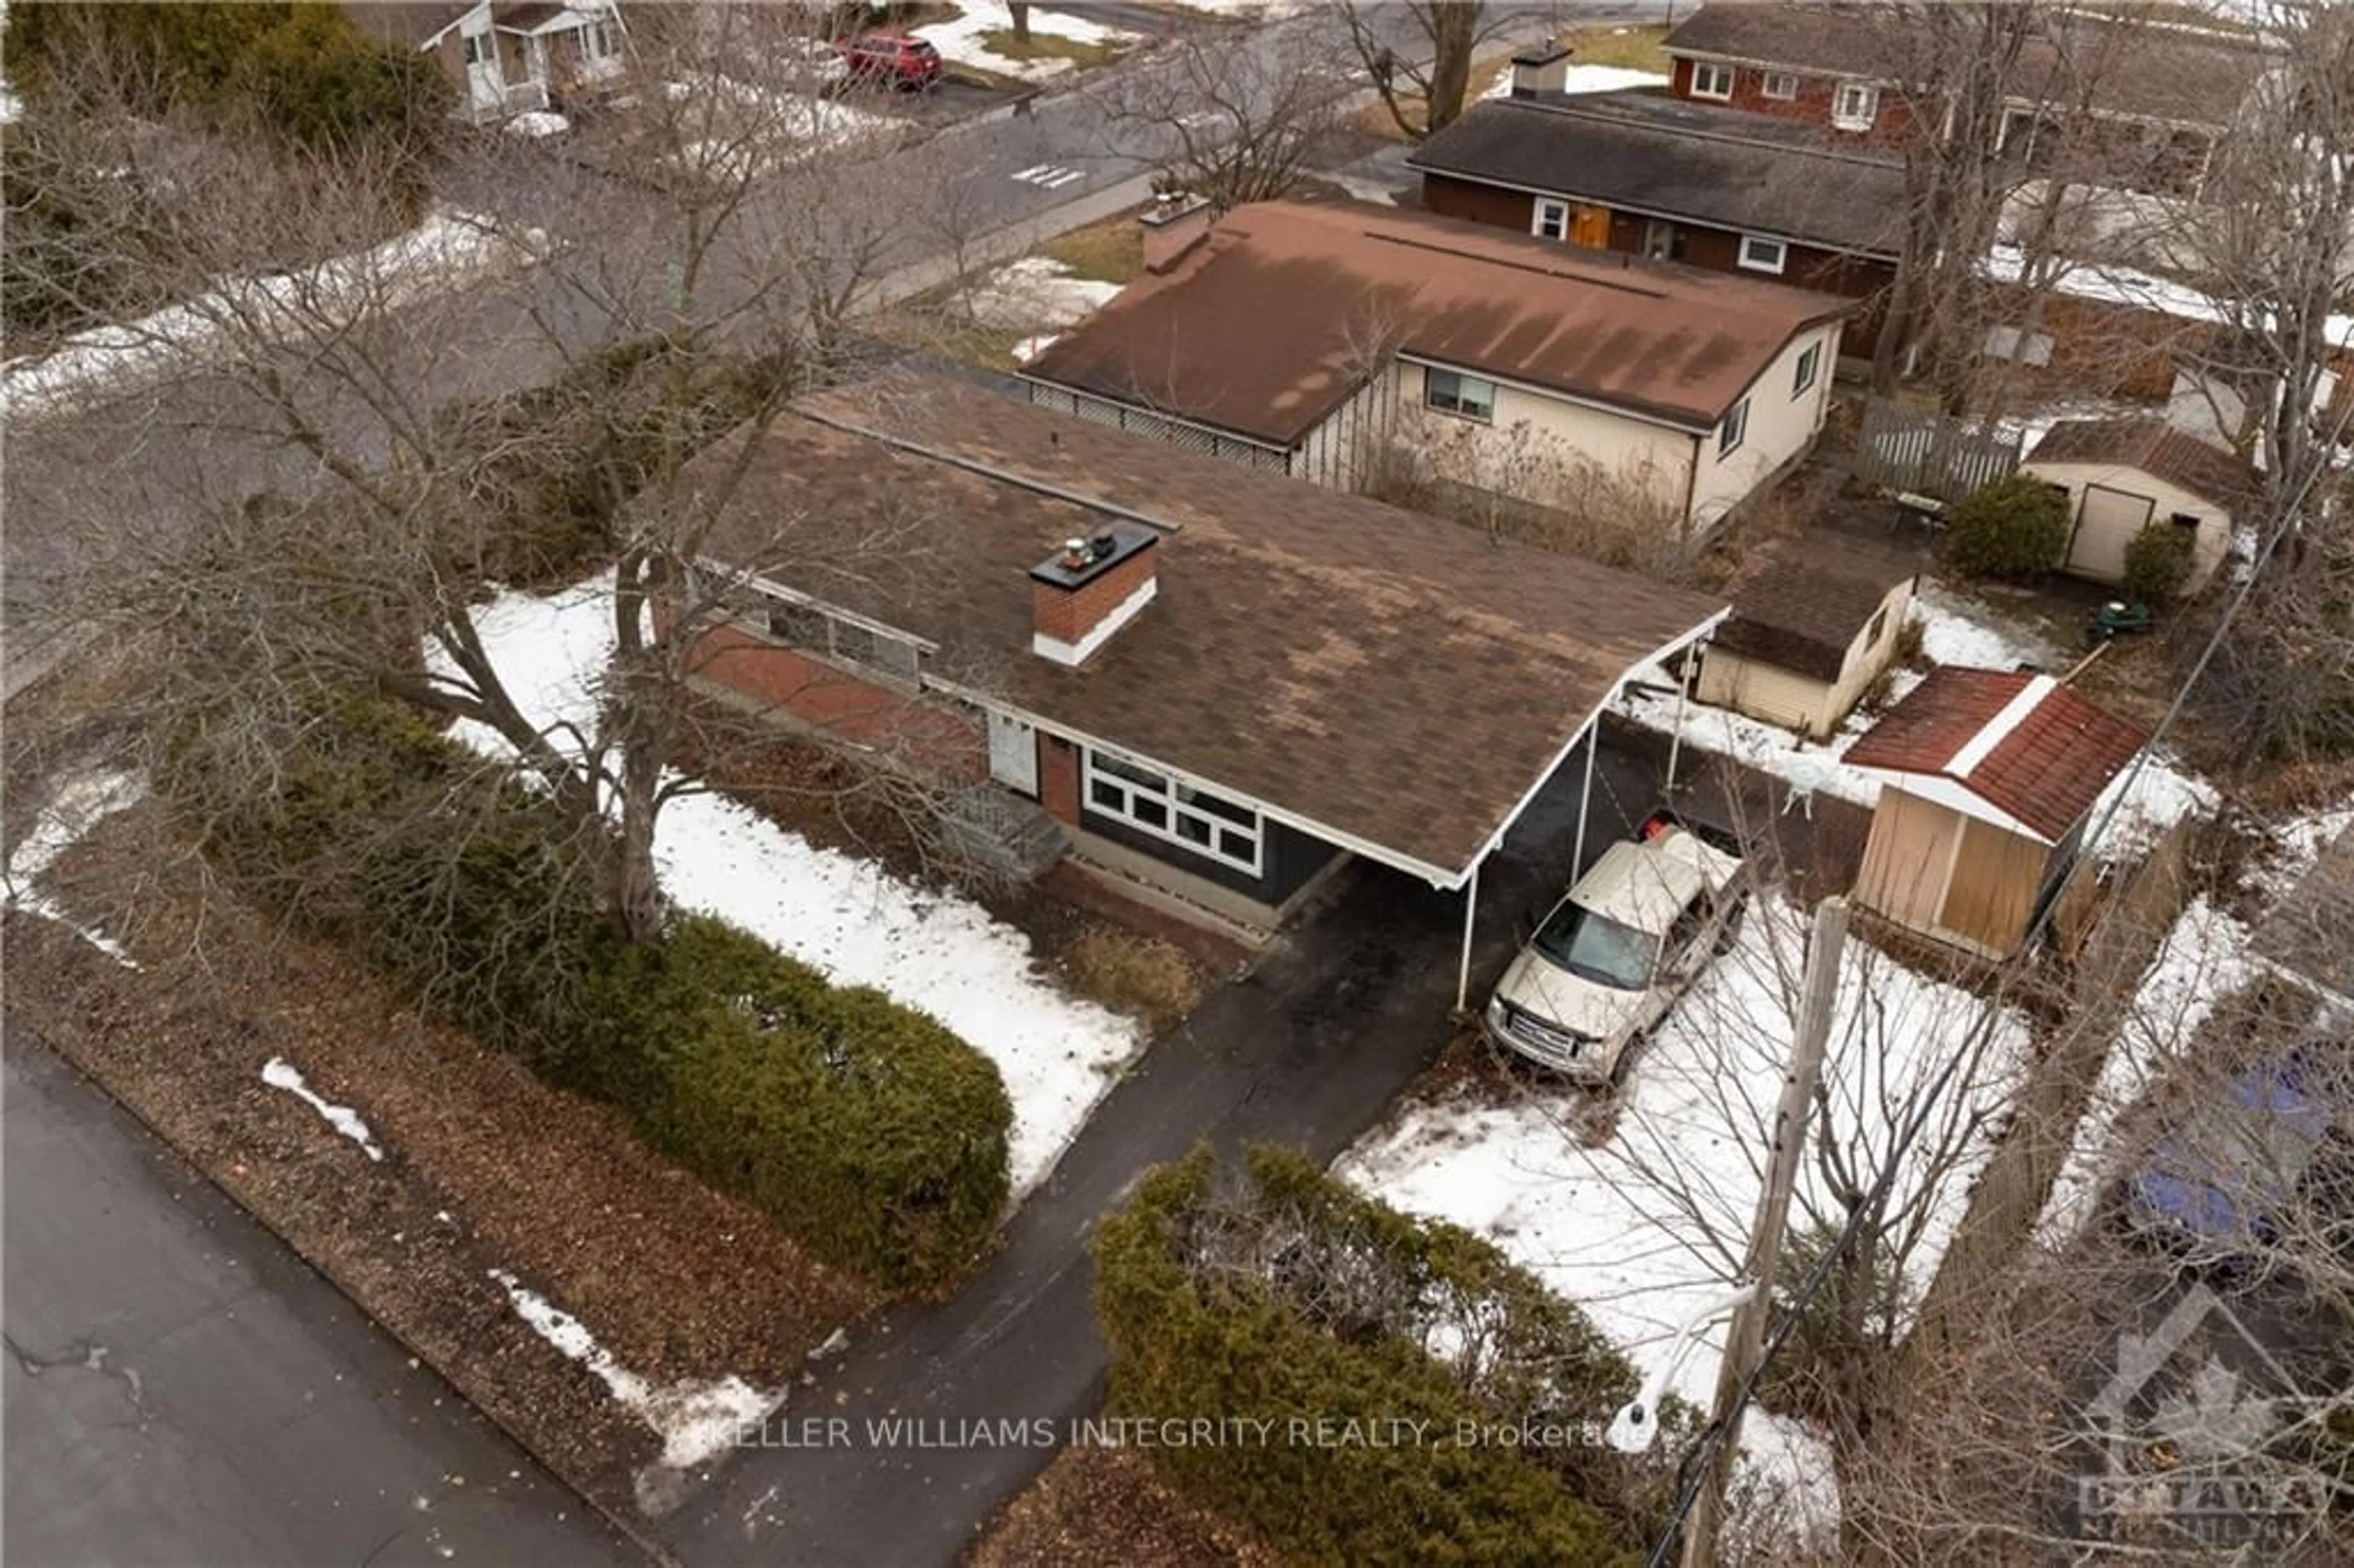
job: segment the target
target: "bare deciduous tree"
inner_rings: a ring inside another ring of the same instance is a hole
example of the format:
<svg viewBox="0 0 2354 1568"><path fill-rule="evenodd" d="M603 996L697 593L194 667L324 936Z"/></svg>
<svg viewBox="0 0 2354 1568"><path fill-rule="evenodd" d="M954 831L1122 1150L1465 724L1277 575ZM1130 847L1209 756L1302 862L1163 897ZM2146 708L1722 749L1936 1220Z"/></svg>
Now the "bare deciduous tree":
<svg viewBox="0 0 2354 1568"><path fill-rule="evenodd" d="M1365 5L1355 0L1344 0L1335 7L1357 58L1370 76L1383 105L1401 132L1417 141L1451 124L1464 111L1472 69L1482 48L1497 41L1510 28L1527 26L1525 16L1494 16L1480 0L1410 0L1405 5ZM1413 24L1408 55L1401 55L1389 40L1388 25L1402 14ZM1427 62L1419 57L1422 45L1430 50Z"/></svg>
<svg viewBox="0 0 2354 1568"><path fill-rule="evenodd" d="M1193 33L1179 39L1166 69L1125 77L1107 94L1102 111L1113 126L1150 140L1164 150L1161 160L1175 185L1206 197L1219 212L1252 202L1277 199L1295 188L1340 129L1349 81L1320 40L1291 32L1246 33L1219 29Z"/></svg>

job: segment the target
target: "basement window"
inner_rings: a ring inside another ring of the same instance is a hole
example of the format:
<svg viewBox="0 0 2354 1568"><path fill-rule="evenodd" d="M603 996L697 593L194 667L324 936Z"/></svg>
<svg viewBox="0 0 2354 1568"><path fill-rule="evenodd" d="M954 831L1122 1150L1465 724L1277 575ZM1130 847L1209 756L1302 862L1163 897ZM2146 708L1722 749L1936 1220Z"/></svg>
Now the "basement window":
<svg viewBox="0 0 2354 1568"><path fill-rule="evenodd" d="M1257 811L1219 796L1180 783L1164 774L1091 748L1084 755L1085 802L1088 810L1114 819L1154 837L1256 877L1262 874L1264 824Z"/></svg>
<svg viewBox="0 0 2354 1568"><path fill-rule="evenodd" d="M1784 271L1787 261L1787 246L1783 241L1757 235L1745 235L1742 237L1737 263L1741 268L1777 275Z"/></svg>
<svg viewBox="0 0 2354 1568"><path fill-rule="evenodd" d="M1448 370L1429 367L1425 374L1425 403L1428 408L1483 422L1492 421L1497 387L1491 381Z"/></svg>

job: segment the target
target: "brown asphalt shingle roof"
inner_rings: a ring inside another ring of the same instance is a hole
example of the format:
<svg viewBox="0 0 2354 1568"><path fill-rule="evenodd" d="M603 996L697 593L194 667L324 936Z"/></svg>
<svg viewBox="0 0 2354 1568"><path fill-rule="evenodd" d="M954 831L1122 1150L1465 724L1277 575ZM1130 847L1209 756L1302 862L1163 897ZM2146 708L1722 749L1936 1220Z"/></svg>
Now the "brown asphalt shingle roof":
<svg viewBox="0 0 2354 1568"><path fill-rule="evenodd" d="M2062 17L2054 14L2041 35L2024 45L2009 85L2013 99L2060 105L2082 103L2109 113L2221 128L2229 125L2261 75L2281 58L2256 40L2218 31L2117 22L2087 14ZM1795 3L1791 0L1716 0L1688 17L1665 40L1668 52L1896 82L1920 79L1923 48L1916 18L1893 6Z"/></svg>
<svg viewBox="0 0 2354 1568"><path fill-rule="evenodd" d="M1060 338L1028 366L1031 377L1159 410L1288 450L1376 373L1390 349L1582 397L1691 429L1711 429L1798 330L1845 313L1850 303L1792 289L1619 258L1585 260L1558 245L1451 219L1367 205L1274 202L1234 210L1170 272L1134 282L1083 327Z"/></svg>
<svg viewBox="0 0 2354 1568"><path fill-rule="evenodd" d="M2050 428L2027 459L2028 466L2048 462L2105 464L2137 468L2223 507L2235 508L2254 495L2257 481L2251 466L2239 456L2154 417L2061 421Z"/></svg>
<svg viewBox="0 0 2354 1568"><path fill-rule="evenodd" d="M1893 567L1877 570L1863 563L1810 556L1794 549L1771 556L1732 585L1733 614L1712 637L1712 645L1828 682L1838 680L1850 648L1883 605L1890 591L1914 575Z"/></svg>
<svg viewBox="0 0 2354 1568"><path fill-rule="evenodd" d="M1413 169L1550 194L1712 227L1787 237L1824 249L1893 260L1901 247L1906 182L1901 161L1850 141L1833 143L1819 126L1714 105L1631 91L1481 102L1424 143L1407 161Z"/></svg>
<svg viewBox="0 0 2354 1568"><path fill-rule="evenodd" d="M1055 728L1106 743L1452 877L1465 873L1628 671L1702 630L1722 607L1711 599L1354 497L1084 422L936 376L899 376L811 397L761 432L744 427L689 463L684 486L726 503L705 554L939 645L925 677L987 694ZM1078 668L1033 655L1030 571L1066 538L1098 533L1112 515L1161 527L1158 598ZM750 445L745 481L733 493L716 489Z"/></svg>
<svg viewBox="0 0 2354 1568"><path fill-rule="evenodd" d="M1850 766L1949 778L2054 842L2060 840L2085 815L2148 738L2143 731L2083 698L2072 688L2030 672L2010 673L1944 665L1935 670L1844 754ZM1953 771L1956 758L2033 683L2045 683L2041 698L1966 773Z"/></svg>

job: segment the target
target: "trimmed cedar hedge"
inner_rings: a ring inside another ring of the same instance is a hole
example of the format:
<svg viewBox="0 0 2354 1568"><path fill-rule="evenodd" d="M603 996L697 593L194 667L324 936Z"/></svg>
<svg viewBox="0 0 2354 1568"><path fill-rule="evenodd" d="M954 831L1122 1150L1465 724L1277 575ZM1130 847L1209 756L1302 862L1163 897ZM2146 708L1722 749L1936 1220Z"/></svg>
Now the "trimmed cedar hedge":
<svg viewBox="0 0 2354 1568"><path fill-rule="evenodd" d="M1289 1558L1321 1563L1615 1565L1633 1562L1670 1478L1655 1459L1632 1459L1588 1440L1638 1388L1637 1373L1580 1313L1469 1232L1403 1215L1353 1192L1297 1152L1257 1148L1235 1172L1204 1150L1151 1173L1097 1237L1095 1308L1112 1349L1111 1402L1129 1417L1211 1417L1274 1423L1267 1440L1154 1447L1153 1456L1181 1488L1258 1531ZM1305 1423L1355 1421L1416 1439L1391 1446L1292 1439ZM1565 1444L1521 1446L1488 1435L1532 1422L1582 1435Z"/></svg>
<svg viewBox="0 0 2354 1568"><path fill-rule="evenodd" d="M165 795L196 821L216 860L302 923L356 952L408 992L564 1086L617 1104L648 1141L714 1185L758 1203L816 1254L892 1287L936 1287L963 1273L988 1243L1007 1199L1011 1104L994 1064L936 1021L869 989L841 989L746 932L705 916L675 917L660 944L626 948L610 936L560 820L538 796L395 705L340 696L280 745L274 788L258 790L200 744L179 747L166 769Z"/></svg>

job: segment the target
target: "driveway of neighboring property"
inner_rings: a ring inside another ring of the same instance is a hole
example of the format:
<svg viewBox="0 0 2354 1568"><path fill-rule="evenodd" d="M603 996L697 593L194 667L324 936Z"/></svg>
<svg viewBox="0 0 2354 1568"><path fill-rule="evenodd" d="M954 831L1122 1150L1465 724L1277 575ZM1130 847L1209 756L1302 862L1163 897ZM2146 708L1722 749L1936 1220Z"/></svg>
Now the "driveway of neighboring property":
<svg viewBox="0 0 2354 1568"><path fill-rule="evenodd" d="M950 1302L901 1309L795 1396L750 1452L658 1527L665 1542L690 1565L775 1555L802 1565L890 1563L902 1568L953 1562L979 1525L1049 1462L1053 1445L973 1431L975 1423L1040 1424L1058 1434L1102 1404L1107 1357L1089 1308L1091 1233L1147 1169L1179 1157L1203 1138L1229 1151L1246 1142L1286 1143L1327 1161L1365 1131L1449 1040L1462 928L1462 899L1370 864L1348 871L1326 907L1274 946L1241 978L1217 991L1107 1097L1045 1185L1022 1209L994 1260ZM1534 916L1568 885L1581 766L1564 768L1483 873L1472 976L1476 1006ZM1604 747L1585 853L1589 863L1657 802L1662 772L1650 758ZM1443 765L1433 767L1431 788L1445 788Z"/></svg>
<svg viewBox="0 0 2354 1568"><path fill-rule="evenodd" d="M5 1049L5 1557L12 1564L177 1563L423 1565L441 1563L619 1564L644 1559L472 1408L94 1086L11 1022Z"/></svg>

